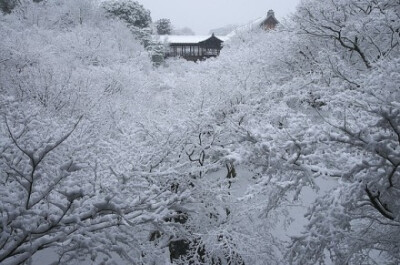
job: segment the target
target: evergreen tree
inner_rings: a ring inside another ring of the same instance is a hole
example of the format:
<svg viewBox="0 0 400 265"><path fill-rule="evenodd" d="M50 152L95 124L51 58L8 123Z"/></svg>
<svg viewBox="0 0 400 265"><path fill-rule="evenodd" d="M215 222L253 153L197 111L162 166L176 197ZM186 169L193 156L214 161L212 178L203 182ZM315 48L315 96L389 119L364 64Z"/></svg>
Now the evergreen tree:
<svg viewBox="0 0 400 265"><path fill-rule="evenodd" d="M107 1L103 3L103 7L109 14L122 20L132 27L141 28L146 28L150 26L152 19L151 21L150 11L146 9L140 4L136 1L128 0L119 1L111 0L112 1Z"/></svg>
<svg viewBox="0 0 400 265"><path fill-rule="evenodd" d="M171 21L168 19L164 18L156 21L155 26L156 24L157 33L160 35L170 35L173 29L172 26Z"/></svg>
<svg viewBox="0 0 400 265"><path fill-rule="evenodd" d="M3 13L7 14L8 13L12 13L10 12L14 9L18 2L17 0L0 0L0 9Z"/></svg>

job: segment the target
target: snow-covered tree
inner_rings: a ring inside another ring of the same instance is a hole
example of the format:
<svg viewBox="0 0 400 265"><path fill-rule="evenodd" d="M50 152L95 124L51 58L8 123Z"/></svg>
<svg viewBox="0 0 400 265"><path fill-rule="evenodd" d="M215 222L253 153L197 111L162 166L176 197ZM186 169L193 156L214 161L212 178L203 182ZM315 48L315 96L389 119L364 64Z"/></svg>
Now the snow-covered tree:
<svg viewBox="0 0 400 265"><path fill-rule="evenodd" d="M131 0L126 0L120 1L112 0L110 1L106 1L102 2L103 8L111 15L124 21L130 26L141 28L146 28L150 26L152 19L151 21L150 11L146 10L142 5L135 1Z"/></svg>
<svg viewBox="0 0 400 265"><path fill-rule="evenodd" d="M170 20L165 18L161 18L163 19L160 19L155 22L155 26L157 31L157 34L162 35L167 35L171 34L171 33L173 29L172 25Z"/></svg>
<svg viewBox="0 0 400 265"><path fill-rule="evenodd" d="M324 150L324 168L314 168L315 172L339 178L340 182L332 192L318 200L309 212L310 222L304 235L295 238L290 258L293 263L306 263L325 262L327 252L331 260L337 264L373 264L377 262L381 264L393 264L400 260L397 249L399 248L398 230L400 209L396 199L400 196L396 176L400 175L398 166L399 138L399 110L398 101L400 97L398 87L399 33L400 25L398 21L400 4L392 1L349 1L305 1L300 6L296 17L300 34L305 34L309 40L324 48L316 52L312 49L303 51L306 60L312 63L312 68L318 70L315 81L321 88L315 87L312 92L327 106L317 109L325 128L320 129L322 143L329 147Z"/></svg>
<svg viewBox="0 0 400 265"><path fill-rule="evenodd" d="M160 181L152 180L166 175L157 173L150 177L148 172L155 169L160 162L156 146L150 144L153 139L139 140L142 133L136 125L146 119L143 111L126 108L135 101L148 101L148 90L140 87L149 87L145 72L152 68L146 52L135 39L125 25L117 21L109 22L91 1L55 1L39 4L25 2L12 14L1 17L1 72L7 74L1 74L0 140L1 144L0 231L0 263L5 264L15 264L28 263L37 252L48 249L59 254L59 263L65 264L74 260L92 260L96 263L115 264L116 255L130 263L142 261L148 263L166 259L160 253L162 248L151 245L148 239L150 232L155 226L166 235L179 233L179 227L167 220L177 215L177 207L190 196L186 191L173 192ZM131 144L121 144L124 140Z"/></svg>

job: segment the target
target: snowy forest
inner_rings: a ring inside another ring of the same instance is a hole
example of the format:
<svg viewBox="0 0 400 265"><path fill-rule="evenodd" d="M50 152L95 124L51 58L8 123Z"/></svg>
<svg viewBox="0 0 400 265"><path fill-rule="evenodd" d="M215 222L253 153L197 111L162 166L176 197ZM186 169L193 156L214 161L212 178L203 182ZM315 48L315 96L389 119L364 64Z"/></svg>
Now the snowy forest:
<svg viewBox="0 0 400 265"><path fill-rule="evenodd" d="M275 30L266 31L255 29L239 32L225 43L219 57L195 63L177 59L162 59L162 45L152 40L152 18L147 8L132 0L42 0L0 0L0 264L105 264L200 264L223 265L336 264L391 265L400 264L400 0L302 0L294 13L281 21Z"/></svg>

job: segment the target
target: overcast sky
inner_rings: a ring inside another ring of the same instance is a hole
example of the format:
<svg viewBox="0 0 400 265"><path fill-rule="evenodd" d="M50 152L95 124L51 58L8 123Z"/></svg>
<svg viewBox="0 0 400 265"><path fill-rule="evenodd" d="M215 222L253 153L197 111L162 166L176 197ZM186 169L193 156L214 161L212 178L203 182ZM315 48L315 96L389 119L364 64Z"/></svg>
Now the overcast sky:
<svg viewBox="0 0 400 265"><path fill-rule="evenodd" d="M273 9L278 20L283 17L295 11L296 6L301 0L136 0L151 11L152 19L155 21L161 18L169 18L176 28L189 27L198 34L207 34L212 29L218 28L230 24L237 24L242 25L265 15L269 9Z"/></svg>

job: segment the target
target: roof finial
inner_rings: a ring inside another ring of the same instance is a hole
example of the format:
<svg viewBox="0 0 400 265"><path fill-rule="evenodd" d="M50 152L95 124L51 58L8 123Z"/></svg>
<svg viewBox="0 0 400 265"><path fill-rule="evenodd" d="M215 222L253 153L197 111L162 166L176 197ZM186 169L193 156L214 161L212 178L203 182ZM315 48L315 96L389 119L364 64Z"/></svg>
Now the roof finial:
<svg viewBox="0 0 400 265"><path fill-rule="evenodd" d="M270 16L275 17L274 11L271 9L270 9L267 14L267 17L272 17Z"/></svg>

